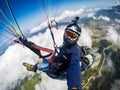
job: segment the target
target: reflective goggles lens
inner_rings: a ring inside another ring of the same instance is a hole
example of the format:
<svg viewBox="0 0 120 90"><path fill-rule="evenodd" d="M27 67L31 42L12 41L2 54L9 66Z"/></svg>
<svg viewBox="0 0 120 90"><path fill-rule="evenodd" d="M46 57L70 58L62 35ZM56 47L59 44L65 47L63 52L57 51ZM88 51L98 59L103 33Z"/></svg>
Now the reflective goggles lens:
<svg viewBox="0 0 120 90"><path fill-rule="evenodd" d="M76 40L78 37L78 36L75 32L67 30L66 29L65 33L67 37L68 38L72 40Z"/></svg>

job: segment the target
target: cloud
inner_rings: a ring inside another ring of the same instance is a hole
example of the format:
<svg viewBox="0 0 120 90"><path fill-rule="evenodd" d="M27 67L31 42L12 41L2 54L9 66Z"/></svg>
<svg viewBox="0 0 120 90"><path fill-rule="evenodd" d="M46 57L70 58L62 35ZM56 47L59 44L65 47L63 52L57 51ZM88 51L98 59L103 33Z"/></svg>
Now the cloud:
<svg viewBox="0 0 120 90"><path fill-rule="evenodd" d="M42 78L41 82L36 85L35 88L37 90L67 90L66 80L60 80L52 79L45 74L46 73L41 73L41 78ZM52 82L52 83L51 84L51 82Z"/></svg>
<svg viewBox="0 0 120 90"><path fill-rule="evenodd" d="M98 19L101 19L108 22L110 21L110 18L106 16L99 16Z"/></svg>
<svg viewBox="0 0 120 90"><path fill-rule="evenodd" d="M92 8L85 10L89 12L94 12L94 9L90 9Z"/></svg>
<svg viewBox="0 0 120 90"><path fill-rule="evenodd" d="M91 30L87 28L82 28L82 32L80 38L78 42L80 46L81 45L82 46L83 45L91 47L92 45L92 34L93 34Z"/></svg>
<svg viewBox="0 0 120 90"><path fill-rule="evenodd" d="M120 5L120 0L116 0L116 5Z"/></svg>
<svg viewBox="0 0 120 90"><path fill-rule="evenodd" d="M71 18L77 15L78 16L84 12L84 9L80 9L73 11L74 10L69 11L71 10L65 10L64 13L63 11L61 15L56 18L54 19L59 22L60 21L61 21L66 18ZM46 26L47 28L47 21L43 22L38 26L35 27L30 30L30 32L31 34L39 31L45 28ZM51 17L49 18L53 18L55 17Z"/></svg>
<svg viewBox="0 0 120 90"><path fill-rule="evenodd" d="M114 81L114 84L110 85L113 87L109 90L120 90L120 79L118 79Z"/></svg>
<svg viewBox="0 0 120 90"><path fill-rule="evenodd" d="M69 17L70 18L78 15L78 16L82 14L84 11L84 9L80 8L80 9L73 11L74 10L69 11L71 10L66 10L57 18L55 19L59 21L60 21L64 19Z"/></svg>
<svg viewBox="0 0 120 90"><path fill-rule="evenodd" d="M120 19L115 19L116 22L120 24Z"/></svg>
<svg viewBox="0 0 120 90"><path fill-rule="evenodd" d="M94 19L96 19L95 14L96 13L92 13L88 14L87 18L88 16L88 18L91 17Z"/></svg>
<svg viewBox="0 0 120 90"><path fill-rule="evenodd" d="M18 80L19 79L23 77L27 74L24 68L23 67L22 62L26 61L29 62L33 63L33 62L36 57L37 60L37 56L32 52L26 48L24 48L21 46L17 44L10 46L9 47L5 52L4 54L0 56L0 83L1 87L0 85L0 90L8 90L8 88L10 89L15 88L13 87L17 84Z"/></svg>
<svg viewBox="0 0 120 90"><path fill-rule="evenodd" d="M111 72L115 72L115 69L113 61L111 58L111 53L109 53L109 54L106 58L106 64L108 68L107 72L109 70Z"/></svg>
<svg viewBox="0 0 120 90"><path fill-rule="evenodd" d="M97 7L93 9L96 11L97 11L101 9L105 9L105 7Z"/></svg>
<svg viewBox="0 0 120 90"><path fill-rule="evenodd" d="M46 22L42 22L40 25L35 27L30 30L30 34L37 32L45 28L46 26L47 28L47 23Z"/></svg>
<svg viewBox="0 0 120 90"><path fill-rule="evenodd" d="M24 62L28 62L32 64L36 64L34 63L39 59L37 55L32 52L32 51L25 47L17 44L13 45L9 46L9 47L5 52L5 53L0 56L0 83L1 87L0 85L0 90L4 90L13 89L17 83L19 81L17 80L23 78L27 75L32 74L34 73L28 72L27 72L25 68L22 64ZM33 38L28 38L28 40L32 41L38 45L48 48L53 49L53 42L51 38L50 31L47 29L45 33L39 33L39 34L32 37ZM57 30L56 31L54 27L53 30L54 33L56 38L55 38L57 43L60 45L61 45L63 41L62 38L64 30L64 26L62 27L60 28L62 29ZM53 84L49 84L50 87L53 88L54 88L54 85ZM61 86L60 82L62 81L57 81L62 88L63 83ZM48 81L49 83L52 82L48 80L47 82L46 80L46 84ZM56 81L53 82L56 83ZM52 89L47 89L50 90ZM44 88L43 90L45 90Z"/></svg>
<svg viewBox="0 0 120 90"><path fill-rule="evenodd" d="M115 69L113 65L113 62L110 58L107 62L108 67L112 70L114 71Z"/></svg>
<svg viewBox="0 0 120 90"><path fill-rule="evenodd" d="M110 26L107 30L108 31L107 35L106 39L107 37L107 40L112 41L114 44L119 45L120 45L120 36L115 29L116 28L114 28Z"/></svg>

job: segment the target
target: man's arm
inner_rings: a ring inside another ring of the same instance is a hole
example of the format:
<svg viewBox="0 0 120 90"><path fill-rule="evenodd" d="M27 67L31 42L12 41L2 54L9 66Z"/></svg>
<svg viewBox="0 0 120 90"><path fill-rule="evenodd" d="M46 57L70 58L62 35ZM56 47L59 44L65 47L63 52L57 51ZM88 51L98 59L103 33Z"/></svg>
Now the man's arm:
<svg viewBox="0 0 120 90"><path fill-rule="evenodd" d="M76 48L74 48L70 51L72 51L71 59L70 60L69 67L67 73L67 81L68 89L71 90L73 87L79 89L77 90L81 90L81 70L79 60L80 62L80 51Z"/></svg>

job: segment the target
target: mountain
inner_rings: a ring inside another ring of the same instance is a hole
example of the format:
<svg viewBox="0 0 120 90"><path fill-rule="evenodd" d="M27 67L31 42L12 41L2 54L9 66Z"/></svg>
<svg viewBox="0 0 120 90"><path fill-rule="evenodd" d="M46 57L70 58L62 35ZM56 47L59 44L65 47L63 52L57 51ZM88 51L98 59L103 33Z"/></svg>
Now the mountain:
<svg viewBox="0 0 120 90"><path fill-rule="evenodd" d="M120 35L119 31L120 25L120 5L116 5L118 6L112 6L111 8L101 9L96 12L95 12L94 16L90 17L87 17L81 18L80 23L81 24L85 25L83 26L91 29L93 33L92 40L92 47L95 51L96 55L96 65L92 68L83 73L83 90L119 90L120 88L120 87L116 85L119 85L120 83L120 70L117 68L120 68L120 64L119 60L120 52L119 54L120 48Z"/></svg>
<svg viewBox="0 0 120 90"><path fill-rule="evenodd" d="M112 6L111 8L107 9L102 9L98 11L97 11L95 16L97 17L102 16L106 16L113 20L118 19L120 19L120 5L116 5L118 6Z"/></svg>

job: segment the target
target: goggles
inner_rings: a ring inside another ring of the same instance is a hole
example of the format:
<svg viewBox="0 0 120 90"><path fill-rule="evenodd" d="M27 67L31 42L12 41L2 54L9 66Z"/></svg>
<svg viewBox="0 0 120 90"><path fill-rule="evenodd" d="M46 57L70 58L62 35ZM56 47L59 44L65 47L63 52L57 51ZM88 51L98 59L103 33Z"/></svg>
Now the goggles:
<svg viewBox="0 0 120 90"><path fill-rule="evenodd" d="M79 37L78 34L75 33L75 32L68 30L66 30L65 33L66 37L71 40L75 40Z"/></svg>

